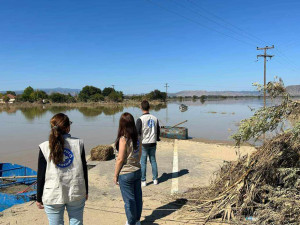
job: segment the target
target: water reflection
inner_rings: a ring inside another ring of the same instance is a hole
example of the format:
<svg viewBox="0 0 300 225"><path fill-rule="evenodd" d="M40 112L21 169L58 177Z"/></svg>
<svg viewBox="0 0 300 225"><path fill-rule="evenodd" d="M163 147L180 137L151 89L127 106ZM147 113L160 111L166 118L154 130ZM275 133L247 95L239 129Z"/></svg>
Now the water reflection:
<svg viewBox="0 0 300 225"><path fill-rule="evenodd" d="M19 109L27 120L31 121L35 119L37 117L39 118L43 116L47 111L41 107L33 107L31 108L21 108Z"/></svg>
<svg viewBox="0 0 300 225"><path fill-rule="evenodd" d="M167 104L159 104L151 106L151 110L158 111L160 111L162 109L166 109L167 108Z"/></svg>
<svg viewBox="0 0 300 225"><path fill-rule="evenodd" d="M8 106L9 107L0 108L0 115L2 112L6 112L8 114L14 114L18 111L16 110L18 109L10 107Z"/></svg>
<svg viewBox="0 0 300 225"><path fill-rule="evenodd" d="M61 112L65 113L69 111L75 110L76 108L77 107L63 106L52 106L48 108L47 108L44 106L42 107L53 114L56 114Z"/></svg>
<svg viewBox="0 0 300 225"><path fill-rule="evenodd" d="M124 111L124 107L119 105L111 107L99 106L101 107L80 107L58 106L52 106L48 107L43 105L39 106L29 107L13 107L15 106L9 107L1 107L0 110L0 114L4 112L8 114L16 113L16 112L20 111L28 121L32 121L36 118L40 118L47 114L48 111L52 114L60 113L61 112L66 113L70 111L74 111L74 110L78 111L88 118L91 117L96 117L102 114L103 113L104 115L111 116ZM156 108L155 106L155 111L159 111L164 106L157 106Z"/></svg>

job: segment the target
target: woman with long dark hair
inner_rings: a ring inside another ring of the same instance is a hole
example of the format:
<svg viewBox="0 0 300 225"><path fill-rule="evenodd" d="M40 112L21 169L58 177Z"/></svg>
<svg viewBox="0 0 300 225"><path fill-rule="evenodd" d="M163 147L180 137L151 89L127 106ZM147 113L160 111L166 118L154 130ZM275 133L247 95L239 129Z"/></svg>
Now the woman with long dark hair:
<svg viewBox="0 0 300 225"><path fill-rule="evenodd" d="M116 150L117 148L116 155L117 155L115 169L114 181L116 185L120 185L120 187L124 203L125 203L125 211L127 219L126 225L140 225L140 221L142 210L142 201L141 178L141 166L140 162L141 154L141 142L139 141L137 132L133 116L129 113L125 112L121 116L119 123L118 135L115 144Z"/></svg>
<svg viewBox="0 0 300 225"><path fill-rule="evenodd" d="M73 137L69 134L71 122L68 117L62 113L54 115L50 121L51 129L49 139L50 140L40 144L40 146L38 165L37 188L37 206L41 209L45 209L50 225L64 225L64 211L66 207L69 217L69 225L83 225L83 211L85 204L85 202L88 198L88 178L86 161L83 140Z"/></svg>

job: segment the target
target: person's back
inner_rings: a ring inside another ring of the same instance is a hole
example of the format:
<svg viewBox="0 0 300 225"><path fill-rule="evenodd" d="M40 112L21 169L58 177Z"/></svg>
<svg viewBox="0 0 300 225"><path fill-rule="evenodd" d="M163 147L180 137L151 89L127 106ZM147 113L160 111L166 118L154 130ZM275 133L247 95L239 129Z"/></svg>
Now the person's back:
<svg viewBox="0 0 300 225"><path fill-rule="evenodd" d="M46 168L44 189L42 199L43 204L65 204L73 201L80 200L85 196L86 192L86 188L84 178L83 165L81 157L82 153L83 145L83 141L80 139L72 137L68 134L63 135L64 141L64 159L61 163L55 164L51 162L50 154L49 141L47 141L39 145L40 149L42 152L46 161Z"/></svg>
<svg viewBox="0 0 300 225"><path fill-rule="evenodd" d="M144 113L139 119L140 119L142 126L141 132L142 142L143 146L149 147L154 146L156 145L158 133L158 126L159 128L158 120L155 116L150 114L151 113ZM136 122L138 123L139 120Z"/></svg>
<svg viewBox="0 0 300 225"><path fill-rule="evenodd" d="M49 141L46 141L39 145L40 150L39 153L38 167L37 186L37 206L41 209L45 208L45 209L50 225L64 224L64 209L67 208L68 213L70 220L70 225L83 225L83 211L85 203L88 197L88 175L83 142L81 139L75 138L69 134L71 122L65 114L59 113L52 117L50 122L51 126Z"/></svg>
<svg viewBox="0 0 300 225"><path fill-rule="evenodd" d="M141 225L140 220L142 212L143 201L142 200L141 177L141 168L140 164L141 150L142 146L137 133L133 116L129 113L126 112L121 115L119 123L118 135L115 143L116 153L116 159L114 181L116 185L120 185L120 188L123 200L125 204L125 211L127 219L126 225Z"/></svg>
<svg viewBox="0 0 300 225"><path fill-rule="evenodd" d="M158 184L158 174L156 158L156 149L157 141L159 141L160 131L159 122L157 118L149 113L150 106L148 101L144 100L141 104L141 109L143 113L143 115L137 120L136 125L138 133L142 141L142 153L141 160L142 182L142 186L146 186L146 177L147 157L149 156L150 161L152 168L153 182L155 185Z"/></svg>

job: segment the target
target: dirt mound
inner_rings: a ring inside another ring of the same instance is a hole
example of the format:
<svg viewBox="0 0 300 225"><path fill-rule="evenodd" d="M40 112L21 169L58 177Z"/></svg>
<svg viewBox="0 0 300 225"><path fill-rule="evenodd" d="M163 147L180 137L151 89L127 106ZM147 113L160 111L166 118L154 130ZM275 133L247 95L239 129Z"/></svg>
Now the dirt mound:
<svg viewBox="0 0 300 225"><path fill-rule="evenodd" d="M90 153L91 155L91 160L100 161L105 161L110 160L114 158L114 150L112 146L108 145L100 145L91 149Z"/></svg>
<svg viewBox="0 0 300 225"><path fill-rule="evenodd" d="M293 135L287 133L278 136L267 142L255 152L249 156L246 156L235 162L226 162L217 174L217 178L213 181L209 187L203 188L195 188L186 193L186 198L191 199L186 209L207 214L206 221L215 218L221 218L229 220L234 220L240 224L244 223L246 217L250 218L258 224L300 224L300 145L299 140L292 139Z"/></svg>

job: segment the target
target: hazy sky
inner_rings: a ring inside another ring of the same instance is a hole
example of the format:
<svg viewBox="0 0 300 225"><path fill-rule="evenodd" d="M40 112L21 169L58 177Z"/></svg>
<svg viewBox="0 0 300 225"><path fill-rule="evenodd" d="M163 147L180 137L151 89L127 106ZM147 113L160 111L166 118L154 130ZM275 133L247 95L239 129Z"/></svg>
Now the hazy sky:
<svg viewBox="0 0 300 225"><path fill-rule="evenodd" d="M174 92L182 90L253 90L251 82L263 82L263 58L256 62L256 55L263 53L256 50L256 46L275 45L275 49L267 52L276 56L267 63L269 81L275 76L282 77L286 84L300 84L300 49L299 45L300 29L300 1L294 0L200 0L69 0L54 0L50 1L34 0L0 0L0 90L20 90L30 85L36 88L50 88L57 87L80 88L86 85L93 85L101 88L115 84L117 89L122 90L127 94L147 92L154 89L164 90L164 83L168 82L170 86L169 91Z"/></svg>

